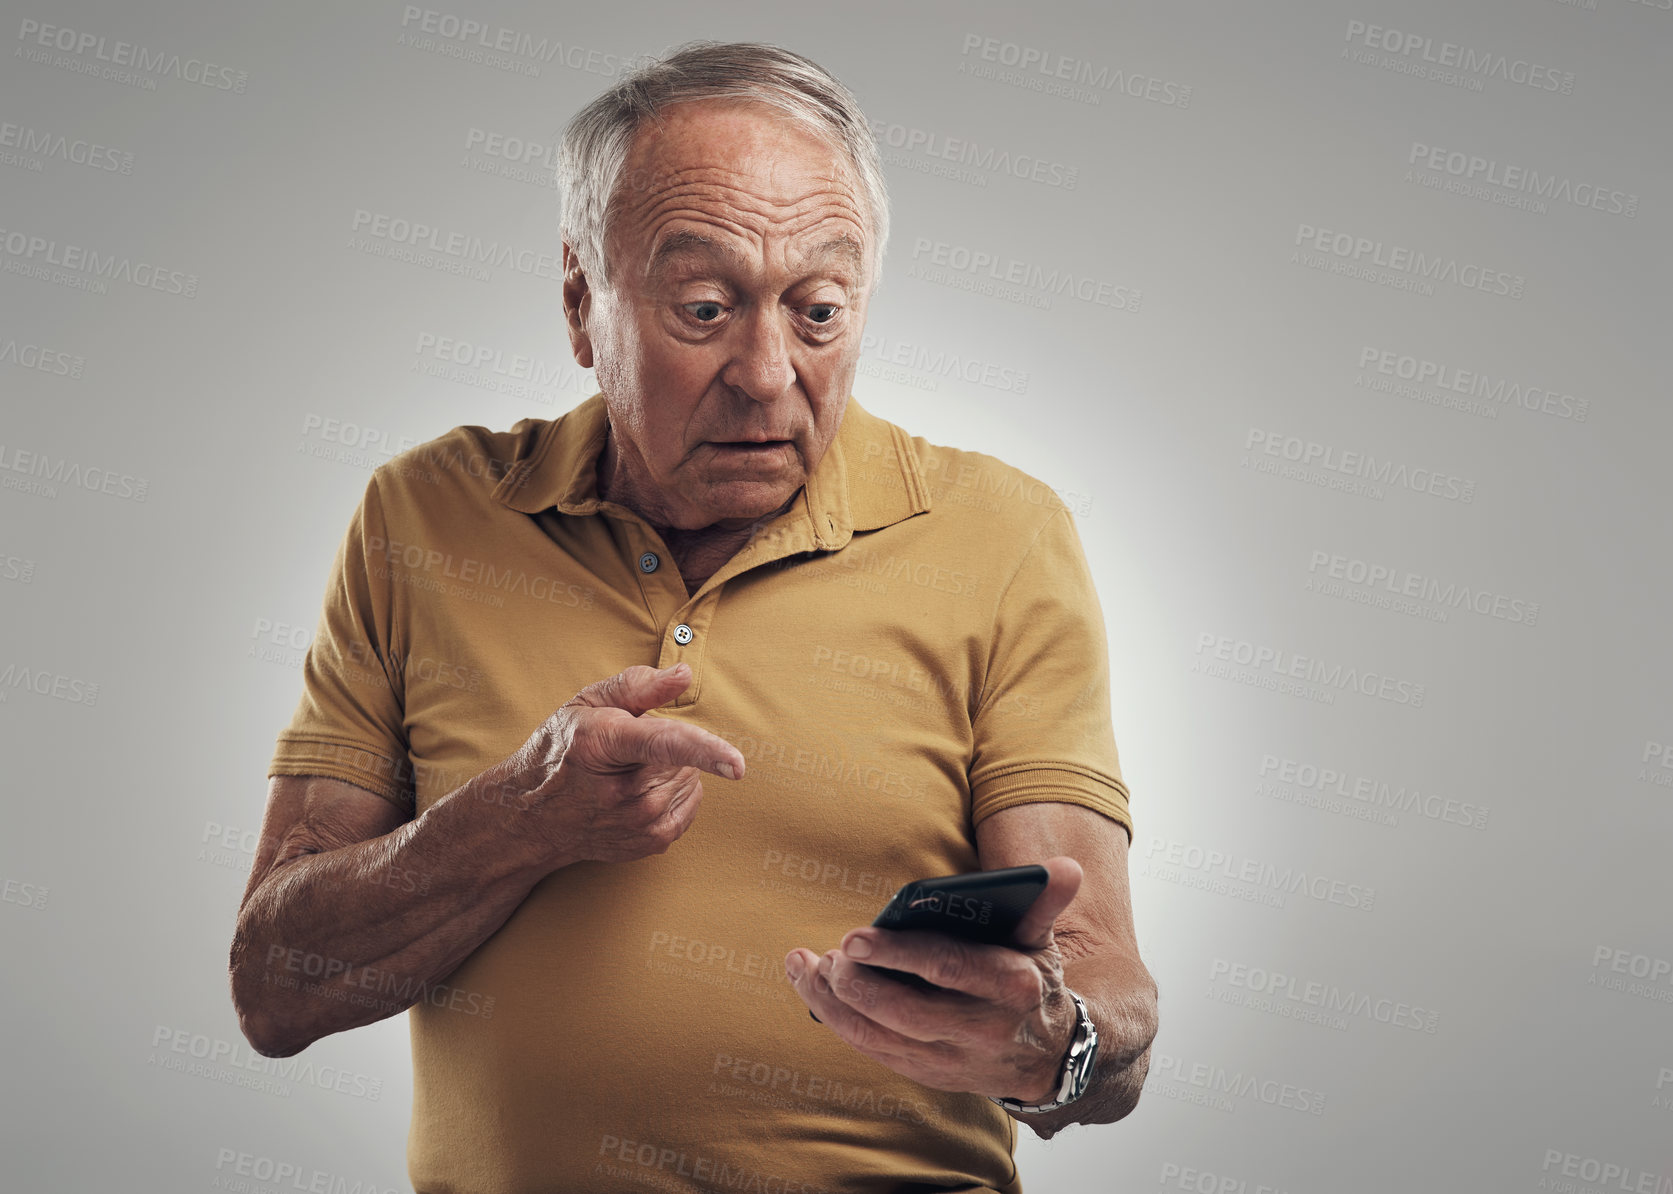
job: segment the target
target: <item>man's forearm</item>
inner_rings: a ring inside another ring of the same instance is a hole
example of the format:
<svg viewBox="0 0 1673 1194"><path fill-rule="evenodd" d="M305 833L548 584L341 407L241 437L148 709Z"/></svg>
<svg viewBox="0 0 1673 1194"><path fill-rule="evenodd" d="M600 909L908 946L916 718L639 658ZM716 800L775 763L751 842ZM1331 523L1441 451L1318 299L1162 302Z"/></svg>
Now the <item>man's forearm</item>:
<svg viewBox="0 0 1673 1194"><path fill-rule="evenodd" d="M246 1034L263 1054L288 1057L323 1036L390 1017L425 997L431 985L451 972L508 918L537 882L556 867L536 850L519 848L517 817L528 815L497 801L480 799L478 781L470 782L390 834L342 848L298 856L278 866L252 894L239 919L231 956L233 993Z"/></svg>
<svg viewBox="0 0 1673 1194"><path fill-rule="evenodd" d="M1074 1102L1056 1111L1038 1114L1014 1114L1014 1118L1030 1126L1041 1138L1048 1139L1063 1128L1076 1123L1112 1123L1124 1117L1135 1108L1149 1067L1149 1047L1157 1028L1156 988L1150 975L1136 956L1114 951L1102 951L1064 960L1064 983L1084 1000L1099 1036L1099 1049L1088 1089Z"/></svg>

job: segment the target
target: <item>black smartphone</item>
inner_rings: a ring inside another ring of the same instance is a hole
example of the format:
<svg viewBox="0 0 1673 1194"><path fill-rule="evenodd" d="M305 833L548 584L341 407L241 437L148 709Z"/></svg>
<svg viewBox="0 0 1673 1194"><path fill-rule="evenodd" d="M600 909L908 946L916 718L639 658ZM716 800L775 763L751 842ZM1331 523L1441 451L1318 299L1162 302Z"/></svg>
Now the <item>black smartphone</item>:
<svg viewBox="0 0 1673 1194"><path fill-rule="evenodd" d="M1018 924L1048 883L1048 873L1042 865L1029 865L916 880L901 887L872 923L876 928L937 931L983 944L1013 945ZM881 967L869 968L922 989L940 989L917 974Z"/></svg>

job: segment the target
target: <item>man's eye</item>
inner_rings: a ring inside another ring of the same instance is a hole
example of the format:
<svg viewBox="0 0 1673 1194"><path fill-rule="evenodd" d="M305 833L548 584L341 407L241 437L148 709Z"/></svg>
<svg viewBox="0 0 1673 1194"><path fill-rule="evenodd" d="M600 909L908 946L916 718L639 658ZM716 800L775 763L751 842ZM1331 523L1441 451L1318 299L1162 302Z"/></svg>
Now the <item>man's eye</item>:
<svg viewBox="0 0 1673 1194"><path fill-rule="evenodd" d="M712 301L704 301L685 305L687 309L700 322L711 322L719 318L725 309L721 303Z"/></svg>
<svg viewBox="0 0 1673 1194"><path fill-rule="evenodd" d="M840 309L836 304L820 304L811 305L808 313L813 322L821 324L827 323L835 318Z"/></svg>

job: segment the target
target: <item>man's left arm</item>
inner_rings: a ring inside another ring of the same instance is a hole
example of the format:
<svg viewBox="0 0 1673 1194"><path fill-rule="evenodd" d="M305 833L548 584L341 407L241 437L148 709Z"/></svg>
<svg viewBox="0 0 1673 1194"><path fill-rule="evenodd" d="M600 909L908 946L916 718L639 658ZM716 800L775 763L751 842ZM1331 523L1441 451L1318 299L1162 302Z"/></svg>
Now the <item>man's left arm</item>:
<svg viewBox="0 0 1673 1194"><path fill-rule="evenodd" d="M1073 1123L1114 1123L1135 1108L1149 1067L1151 1043L1158 1025L1157 987L1139 955L1133 922L1128 875L1129 832L1117 821L1082 806L1057 802L1039 802L1013 806L990 815L976 827L978 855L983 870L1023 865L1065 855L1080 863L1083 878L1073 901L1055 920L1051 934L1062 961L1062 983L1085 1001L1100 1041L1089 1088L1076 1101L1052 1113L1012 1115L1046 1139ZM1065 999L1070 1035L1075 1021L1072 1002ZM1062 1052L1066 1053L1070 1036L1064 1035Z"/></svg>
<svg viewBox="0 0 1673 1194"><path fill-rule="evenodd" d="M981 697L973 710L969 783L976 852L983 870L1041 862L1051 877L1016 934L1016 948L963 941L946 934L858 927L823 956L799 947L785 956L787 976L818 1019L852 1047L924 1086L1034 1103L1054 1102L1079 1017L1070 990L1082 997L1100 1038L1090 1088L1054 1113L1012 1113L1044 1138L1074 1122L1111 1122L1132 1111L1145 1076L1157 1021L1156 985L1138 955L1128 888L1126 806L1110 715L1108 648L1095 586L1072 516L1061 506L1047 513L997 598L988 653L974 684ZM927 992L879 974L873 967L912 971L938 987Z"/></svg>
<svg viewBox="0 0 1673 1194"><path fill-rule="evenodd" d="M1126 831L1121 824L1089 809L1060 802L1034 802L996 811L977 825L978 856L984 870L1042 862L1051 878L1018 929L1019 948L968 942L940 933L857 928L823 956L798 948L786 956L787 976L820 1022L859 1051L926 1086L1039 1103L1054 1099L1078 1020L1071 989L1085 1001L1100 1040L1089 1086L1073 1103L1050 1113L1011 1113L1046 1139L1069 1124L1114 1122L1134 1109L1144 1080L1157 1024L1157 987L1138 956L1128 895ZM871 965L910 970L942 989L923 992L870 970Z"/></svg>

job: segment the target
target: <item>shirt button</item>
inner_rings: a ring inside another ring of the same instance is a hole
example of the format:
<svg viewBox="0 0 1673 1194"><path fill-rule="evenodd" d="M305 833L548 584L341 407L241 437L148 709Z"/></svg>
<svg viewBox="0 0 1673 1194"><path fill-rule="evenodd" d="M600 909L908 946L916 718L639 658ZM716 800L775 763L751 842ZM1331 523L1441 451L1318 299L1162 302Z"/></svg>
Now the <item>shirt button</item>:
<svg viewBox="0 0 1673 1194"><path fill-rule="evenodd" d="M642 572L647 574L655 572L659 566L659 558L654 552L646 552L639 559L639 566Z"/></svg>
<svg viewBox="0 0 1673 1194"><path fill-rule="evenodd" d="M684 645L688 644L693 638L693 632L689 625L683 623L676 626L674 630L674 638L677 644Z"/></svg>

